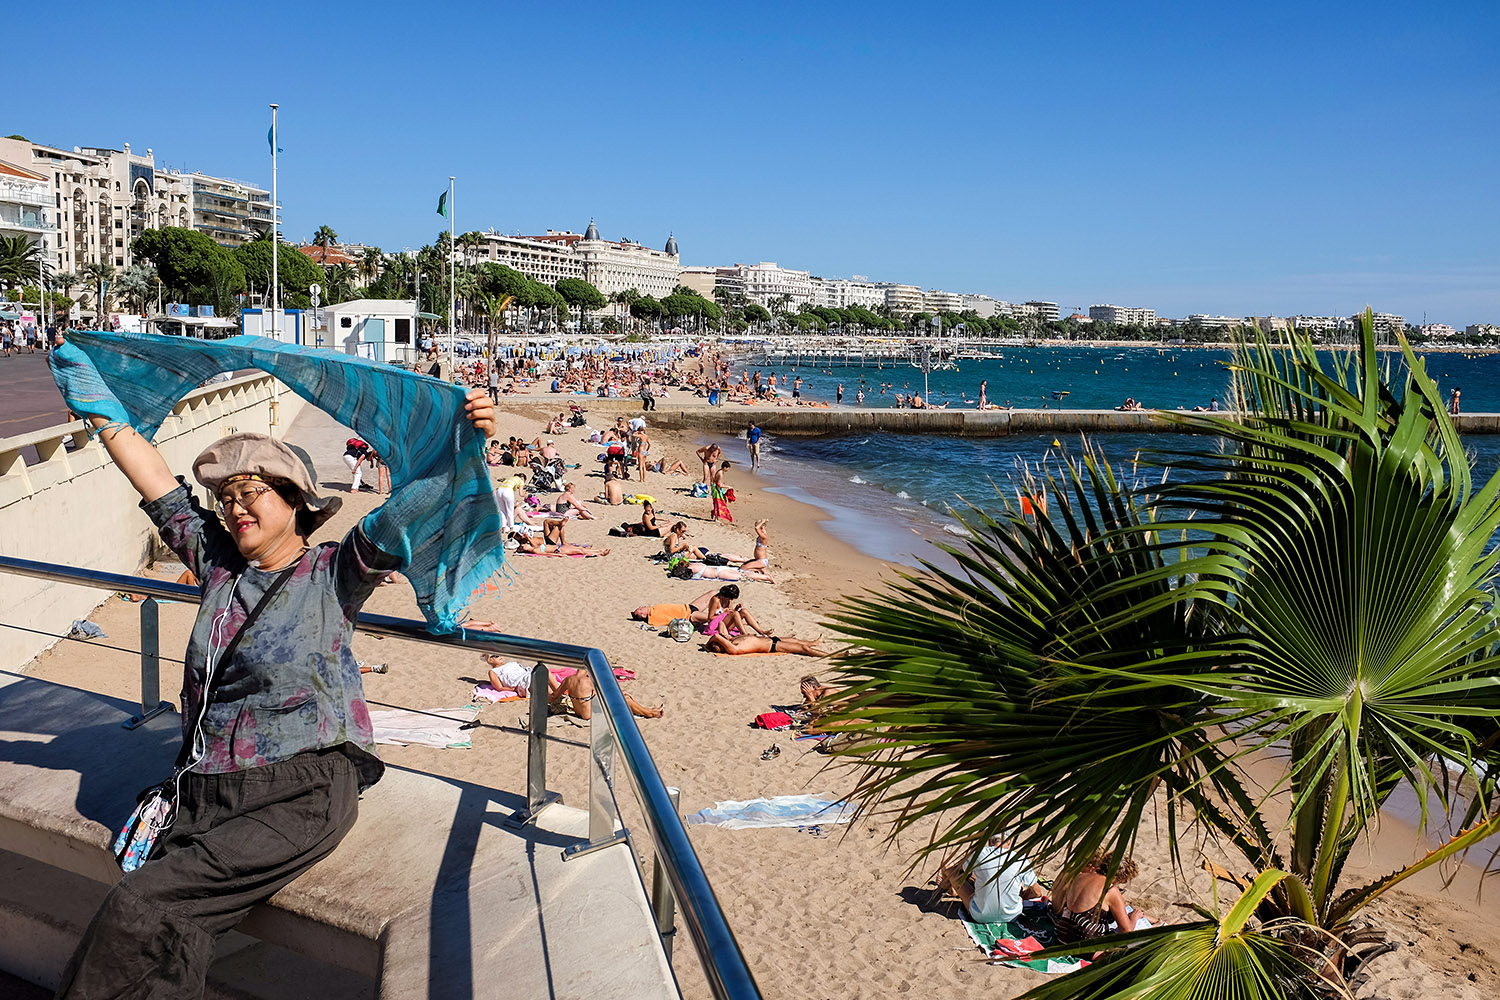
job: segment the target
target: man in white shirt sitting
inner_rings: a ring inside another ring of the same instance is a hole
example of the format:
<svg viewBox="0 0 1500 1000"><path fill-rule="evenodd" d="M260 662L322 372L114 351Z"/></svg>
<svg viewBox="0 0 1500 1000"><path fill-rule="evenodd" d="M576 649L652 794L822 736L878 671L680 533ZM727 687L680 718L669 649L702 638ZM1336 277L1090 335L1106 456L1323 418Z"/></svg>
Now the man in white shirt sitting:
<svg viewBox="0 0 1500 1000"><path fill-rule="evenodd" d="M980 849L971 865L972 877L964 878L959 870L950 867L943 870L942 877L948 887L963 903L971 921L978 923L999 923L1014 920L1022 914L1023 900L1046 898L1043 890L1025 857L1013 851L1005 837L998 835L990 838L986 846Z"/></svg>

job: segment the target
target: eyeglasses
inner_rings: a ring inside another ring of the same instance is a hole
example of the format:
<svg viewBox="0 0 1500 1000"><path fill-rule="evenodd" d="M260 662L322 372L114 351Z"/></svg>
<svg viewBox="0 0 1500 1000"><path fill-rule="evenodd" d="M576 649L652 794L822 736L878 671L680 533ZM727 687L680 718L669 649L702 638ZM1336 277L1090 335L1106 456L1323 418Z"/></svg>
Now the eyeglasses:
<svg viewBox="0 0 1500 1000"><path fill-rule="evenodd" d="M272 487L266 486L249 486L239 490L230 490L216 497L221 513L227 515L231 506L237 506L242 510L246 511L264 495L274 491Z"/></svg>

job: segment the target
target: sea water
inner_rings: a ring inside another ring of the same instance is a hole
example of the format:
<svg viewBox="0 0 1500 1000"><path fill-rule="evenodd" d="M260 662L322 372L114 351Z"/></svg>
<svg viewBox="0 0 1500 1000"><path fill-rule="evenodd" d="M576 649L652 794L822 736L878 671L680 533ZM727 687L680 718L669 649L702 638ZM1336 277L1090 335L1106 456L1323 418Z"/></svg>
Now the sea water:
<svg viewBox="0 0 1500 1000"><path fill-rule="evenodd" d="M1016 501L1016 477L1025 469L1042 474L1057 471L1064 454L1079 455L1082 443L1079 435L1021 435L985 439L861 432L853 435L816 438L768 437L763 449L763 469L774 491L821 507L832 519L825 525L832 534L880 560L908 565L941 556L932 544L961 544L965 532L951 511L1002 506L1002 496ZM996 358L959 360L956 368L929 373L927 396L933 405L972 409L984 380L989 402L1027 408L1109 409L1131 396L1152 408L1191 408L1226 399L1230 376L1228 351L1184 348L1015 347ZM744 364L735 368L787 376L788 395L793 378L802 376L802 399L833 401L842 383L844 407L856 407L856 391L865 388L864 408L893 408L897 393L923 392L923 373L908 364L885 361L860 367L819 367L809 360L797 366ZM1457 387L1467 412L1500 412L1500 355L1430 352L1421 356L1445 399ZM1177 434L1104 433L1090 438L1127 482L1144 484L1170 474L1170 452L1203 443ZM1474 435L1464 439L1475 461L1475 480L1488 479L1500 463L1500 436ZM1380 361L1397 377L1403 363L1399 354L1384 352Z"/></svg>
<svg viewBox="0 0 1500 1000"><path fill-rule="evenodd" d="M1190 408L1228 399L1230 353L1222 350L1147 347L1105 348L1064 347L1032 348L1016 347L988 360L959 359L954 368L932 371L927 377L910 363L888 360L859 367L825 367L810 359L799 365L737 365L785 377L788 395L796 376L803 377L802 398L834 401L840 384L844 386L843 405L879 408L896 406L896 394L922 393L934 407L974 408L982 381L988 383L986 393L989 403L1027 408L1110 409L1133 397L1149 408ZM1427 372L1435 379L1445 401L1452 389L1459 389L1466 412L1500 412L1500 354L1422 353ZM1381 352L1381 363L1397 371L1403 363L1399 353ZM860 388L866 393L863 405L855 402ZM1333 352L1322 352L1327 364Z"/></svg>

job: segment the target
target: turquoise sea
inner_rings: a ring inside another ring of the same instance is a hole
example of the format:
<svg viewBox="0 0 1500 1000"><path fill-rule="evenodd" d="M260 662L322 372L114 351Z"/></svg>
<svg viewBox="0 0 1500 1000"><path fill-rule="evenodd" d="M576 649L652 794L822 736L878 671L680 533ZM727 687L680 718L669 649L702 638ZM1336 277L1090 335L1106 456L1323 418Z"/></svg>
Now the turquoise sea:
<svg viewBox="0 0 1500 1000"><path fill-rule="evenodd" d="M998 503L997 489L1013 497L1012 478L1023 463L1035 469L1054 464L1064 451L1077 452L1080 439L1023 435L989 440L876 433L824 438L772 438L765 449L763 471L770 489L818 505L833 515L828 530L878 558L906 564L934 556L931 540L958 542L959 526L947 512L968 502L987 507ZM989 400L1024 407L1111 408L1130 395L1151 407L1193 407L1224 395L1227 353L1201 350L1018 348L995 360L958 362L958 370L932 372L930 380L932 402L959 407L976 397L980 379L987 380ZM864 381L867 406L894 406L894 393L921 389L923 373L911 367L886 365L861 368L759 367L762 372L804 377L803 397L831 400L840 381L845 387L844 406L852 406L855 389ZM1500 412L1500 355L1443 354L1428 355L1427 366L1445 392L1460 387L1466 411ZM1093 440L1129 479L1159 481L1165 470L1150 464L1162 460L1152 454L1188 444L1176 434L1102 434ZM1478 435L1465 439L1475 461L1476 476L1487 478L1500 466L1500 436ZM1070 394L1056 399L1052 393L1065 390Z"/></svg>

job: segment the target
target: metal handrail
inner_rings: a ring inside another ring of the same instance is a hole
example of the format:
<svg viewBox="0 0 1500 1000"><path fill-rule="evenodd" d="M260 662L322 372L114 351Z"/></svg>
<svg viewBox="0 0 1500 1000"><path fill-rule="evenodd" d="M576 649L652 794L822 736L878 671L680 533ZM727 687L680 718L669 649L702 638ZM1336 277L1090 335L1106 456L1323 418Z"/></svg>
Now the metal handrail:
<svg viewBox="0 0 1500 1000"><path fill-rule="evenodd" d="M361 612L356 625L365 631L420 642L497 653L519 659L540 659L589 671L598 696L595 700L615 738L631 789L639 804L657 858L681 912L713 995L720 1000L759 1000L761 994L687 834L675 804L647 748L606 655L599 649L526 637L473 631L441 636L431 634L421 621ZM0 555L0 573L201 604L201 596L197 588L130 575L67 566ZM590 770L591 776L603 766L607 777L608 765L596 759Z"/></svg>

